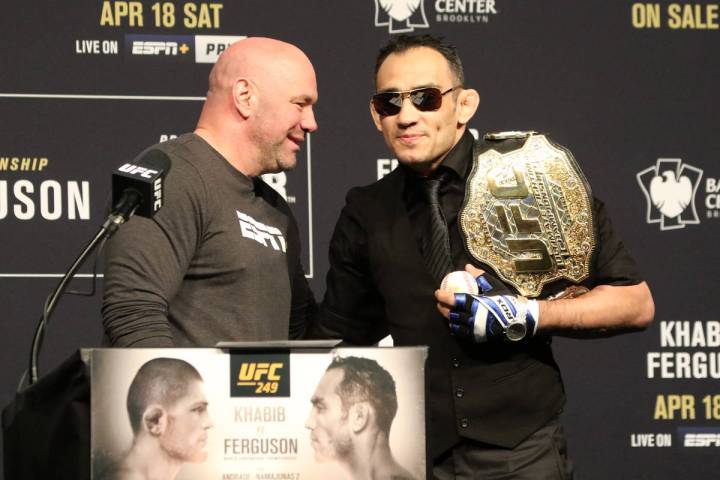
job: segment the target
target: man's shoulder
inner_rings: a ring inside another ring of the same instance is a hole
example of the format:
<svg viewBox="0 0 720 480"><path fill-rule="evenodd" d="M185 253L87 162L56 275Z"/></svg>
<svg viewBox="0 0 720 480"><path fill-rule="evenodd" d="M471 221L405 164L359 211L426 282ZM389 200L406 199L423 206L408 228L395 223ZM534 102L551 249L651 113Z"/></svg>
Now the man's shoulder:
<svg viewBox="0 0 720 480"><path fill-rule="evenodd" d="M177 163L185 163L194 164L207 158L212 152L204 141L194 134L190 133L186 133L175 138L153 145L150 149L155 148L165 152L171 159L174 165Z"/></svg>
<svg viewBox="0 0 720 480"><path fill-rule="evenodd" d="M347 198L348 203L352 202L385 202L390 198L394 196L399 196L405 180L405 173L401 168L397 168L375 182L366 185L353 187L348 191Z"/></svg>
<svg viewBox="0 0 720 480"><path fill-rule="evenodd" d="M170 171L188 169L194 171L198 171L197 163L207 157L209 152L203 148L202 142L196 135L188 133L169 140L164 141L151 145L146 148L135 157L135 161L140 161L151 151L158 150L166 154L170 162Z"/></svg>

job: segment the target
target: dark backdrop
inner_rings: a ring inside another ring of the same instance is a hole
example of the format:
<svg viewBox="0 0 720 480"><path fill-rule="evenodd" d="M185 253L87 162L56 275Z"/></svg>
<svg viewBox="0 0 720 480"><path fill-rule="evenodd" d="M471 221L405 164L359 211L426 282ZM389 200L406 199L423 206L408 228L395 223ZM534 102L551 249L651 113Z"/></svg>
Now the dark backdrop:
<svg viewBox="0 0 720 480"><path fill-rule="evenodd" d="M375 52L400 29L440 34L457 44L465 62L467 85L480 90L481 106L470 126L479 132L530 129L546 132L573 151L598 195L606 201L616 226L639 261L656 299L656 321L646 333L592 341L557 339L555 348L570 398L564 416L579 479L717 479L720 468L720 400L716 296L717 237L720 212L716 183L720 178L718 130L718 2L686 2L466 0L407 0L418 7L410 18L390 18L382 6L400 1L243 0L138 2L107 1L5 0L0 7L0 346L0 404L9 403L26 362L30 339L46 295L101 223L109 193L110 171L149 145L194 128L212 64L196 62L197 42L222 43L223 39L203 36L271 36L297 44L308 54L317 69L320 97L316 112L320 128L304 148L296 171L269 179L283 189L299 218L305 242L304 261L317 297L323 294L328 241L347 189L374 181L389 155L368 114ZM78 347L98 346L101 335L100 296L64 297L52 321L40 366L45 373ZM132 55L133 40L162 42L158 55ZM141 6L143 24L107 12L128 10ZM72 288L89 289L91 266L87 263ZM660 175L667 179L665 193L650 189L650 179ZM682 412L671 408L681 398L695 406ZM174 5L175 15L162 17L163 4ZM184 7L207 15L185 16ZM161 13L158 27L154 7Z"/></svg>

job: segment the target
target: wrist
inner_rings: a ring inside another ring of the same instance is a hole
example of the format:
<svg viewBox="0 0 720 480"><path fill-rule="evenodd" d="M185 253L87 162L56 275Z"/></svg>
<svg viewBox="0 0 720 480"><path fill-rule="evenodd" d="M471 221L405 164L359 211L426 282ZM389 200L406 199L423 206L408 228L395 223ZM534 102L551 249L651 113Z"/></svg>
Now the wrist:
<svg viewBox="0 0 720 480"><path fill-rule="evenodd" d="M540 321L540 302L537 300L532 300L528 299L527 302L527 315L526 319L528 326L528 332L529 336L533 336L537 333Z"/></svg>

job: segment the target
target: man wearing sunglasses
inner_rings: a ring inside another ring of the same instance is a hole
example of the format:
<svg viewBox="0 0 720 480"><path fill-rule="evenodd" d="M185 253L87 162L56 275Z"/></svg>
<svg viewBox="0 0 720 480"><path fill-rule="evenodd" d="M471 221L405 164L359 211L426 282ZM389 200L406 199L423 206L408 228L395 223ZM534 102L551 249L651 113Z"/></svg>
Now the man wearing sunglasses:
<svg viewBox="0 0 720 480"><path fill-rule="evenodd" d="M528 135L511 134L476 143L466 128L479 104L479 92L466 88L461 61L454 47L430 35L394 37L379 53L375 69L376 91L369 104L372 120L401 166L378 182L350 190L331 241L328 286L317 326L319 335L336 336L356 344L374 344L390 332L395 345L429 345L429 443L433 477L441 479L565 479L573 477L558 416L565 400L560 374L552 354L549 335L584 336L609 335L646 328L655 312L652 298L634 263L609 225L603 205L586 195L596 230L588 236L598 239L588 278L581 282L590 292L578 298L544 301L550 295L564 295L573 282L563 280L550 282L542 292L525 298L489 264L478 261L466 249L467 234L461 227L467 183L473 176L473 162L479 153L520 149ZM437 290L446 272L463 269L467 263L484 296L455 295ZM492 184L499 196L519 198L521 173L515 173L516 181ZM532 229L534 218L526 211L506 209L513 212L516 229ZM497 228L511 230L503 209L496 212ZM532 251L533 242L518 245ZM538 252L528 251L531 263Z"/></svg>

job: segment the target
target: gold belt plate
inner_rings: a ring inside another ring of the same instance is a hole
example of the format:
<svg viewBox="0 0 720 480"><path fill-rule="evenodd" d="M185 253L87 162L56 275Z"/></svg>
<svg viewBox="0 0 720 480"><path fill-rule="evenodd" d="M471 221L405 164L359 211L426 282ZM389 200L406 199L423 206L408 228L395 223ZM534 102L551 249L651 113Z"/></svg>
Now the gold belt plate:
<svg viewBox="0 0 720 480"><path fill-rule="evenodd" d="M552 144L544 135L529 135L521 148L502 154L492 148L476 156L467 184L465 200L460 215L461 230L469 253L478 261L491 267L502 280L512 285L524 296L538 297L545 285L562 278L579 283L589 275L591 257L597 242L593 223L592 196L589 185L569 150Z"/></svg>

